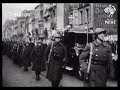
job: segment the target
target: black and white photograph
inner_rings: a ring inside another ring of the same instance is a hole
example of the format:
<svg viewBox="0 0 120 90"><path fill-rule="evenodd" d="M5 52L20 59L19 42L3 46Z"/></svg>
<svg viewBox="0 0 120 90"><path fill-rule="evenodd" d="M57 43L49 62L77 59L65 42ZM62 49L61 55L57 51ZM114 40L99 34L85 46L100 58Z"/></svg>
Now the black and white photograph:
<svg viewBox="0 0 120 90"><path fill-rule="evenodd" d="M2 87L118 87L118 27L118 3L2 3Z"/></svg>

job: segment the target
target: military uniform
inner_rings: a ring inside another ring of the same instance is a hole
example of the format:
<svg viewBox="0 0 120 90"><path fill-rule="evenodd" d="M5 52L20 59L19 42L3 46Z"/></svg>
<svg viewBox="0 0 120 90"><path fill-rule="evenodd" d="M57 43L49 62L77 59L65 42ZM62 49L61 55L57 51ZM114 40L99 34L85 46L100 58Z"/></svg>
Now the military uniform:
<svg viewBox="0 0 120 90"><path fill-rule="evenodd" d="M62 66L66 64L67 62L67 54L65 46L60 42L55 42L54 41L53 46L50 58L48 65L48 69L46 77L47 77L47 79L51 81L53 86L58 86L58 83L59 85L61 78L62 80ZM45 51L44 56L44 60L47 61L48 59L49 52L50 52L51 45L50 43ZM65 58L65 61L62 60Z"/></svg>
<svg viewBox="0 0 120 90"><path fill-rule="evenodd" d="M17 42L15 42L12 50L13 50L13 58L14 64L17 64Z"/></svg>
<svg viewBox="0 0 120 90"><path fill-rule="evenodd" d="M42 44L39 46L40 45L34 46L34 47L31 54L32 58L33 62L32 60L33 64L33 65L36 77L36 79L37 81L39 77L40 78L39 76L41 72L41 71L45 71L46 70L45 67L45 62L43 60L43 55L45 50L47 46L46 44Z"/></svg>
<svg viewBox="0 0 120 90"><path fill-rule="evenodd" d="M34 43L32 42L29 43L30 49L30 51L31 53L34 47ZM31 54L30 56L30 60L32 64L34 59L34 57L33 59Z"/></svg>
<svg viewBox="0 0 120 90"><path fill-rule="evenodd" d="M22 44L20 41L18 48L17 55L18 53L18 64L20 68L22 65L22 47L23 49Z"/></svg>
<svg viewBox="0 0 120 90"><path fill-rule="evenodd" d="M27 42L25 46L24 44L24 48L22 49L24 49L23 54L23 62L22 62L24 67L24 71L28 71L28 67L32 66L31 65L30 54L32 53L30 51L31 49L28 43Z"/></svg>
<svg viewBox="0 0 120 90"><path fill-rule="evenodd" d="M102 42L101 44L96 41L98 40L96 40L92 42L93 46L93 53L91 63L89 75L89 83L90 87L105 87L106 85L108 73L108 65L111 64L112 64L111 48L110 47L106 42ZM79 58L79 60L87 60L89 57L90 48L90 44L86 45L85 49L84 49Z"/></svg>

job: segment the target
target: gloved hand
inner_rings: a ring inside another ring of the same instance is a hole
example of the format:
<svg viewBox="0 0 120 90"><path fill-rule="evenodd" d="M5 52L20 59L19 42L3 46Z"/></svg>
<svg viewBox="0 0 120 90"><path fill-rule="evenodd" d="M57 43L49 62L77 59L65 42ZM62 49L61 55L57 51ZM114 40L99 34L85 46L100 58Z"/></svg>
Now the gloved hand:
<svg viewBox="0 0 120 90"><path fill-rule="evenodd" d="M65 69L66 67L66 65L63 65L62 68Z"/></svg>
<svg viewBox="0 0 120 90"><path fill-rule="evenodd" d="M83 71L84 75L83 73L84 77L83 75L84 79L84 80L88 80L88 75L87 70L85 70Z"/></svg>

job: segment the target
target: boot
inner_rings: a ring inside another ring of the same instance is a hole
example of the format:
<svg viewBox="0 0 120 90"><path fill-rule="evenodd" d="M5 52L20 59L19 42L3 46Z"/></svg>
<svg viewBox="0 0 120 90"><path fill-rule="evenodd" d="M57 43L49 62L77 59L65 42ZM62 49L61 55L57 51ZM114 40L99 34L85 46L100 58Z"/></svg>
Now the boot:
<svg viewBox="0 0 120 90"><path fill-rule="evenodd" d="M38 75L40 75L40 71L39 70L35 70L36 79L37 81L40 80L40 76Z"/></svg>
<svg viewBox="0 0 120 90"><path fill-rule="evenodd" d="M35 66L32 66L32 70L34 71L35 70Z"/></svg>
<svg viewBox="0 0 120 90"><path fill-rule="evenodd" d="M28 67L24 67L24 71L28 71Z"/></svg>
<svg viewBox="0 0 120 90"><path fill-rule="evenodd" d="M36 75L36 79L37 81L40 80L40 76L38 75Z"/></svg>

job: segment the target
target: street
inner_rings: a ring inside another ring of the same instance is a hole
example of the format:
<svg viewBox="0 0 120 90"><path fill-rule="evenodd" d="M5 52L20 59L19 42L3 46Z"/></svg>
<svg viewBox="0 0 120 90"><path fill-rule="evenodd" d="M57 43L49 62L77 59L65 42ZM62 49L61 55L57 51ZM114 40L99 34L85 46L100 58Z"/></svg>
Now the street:
<svg viewBox="0 0 120 90"><path fill-rule="evenodd" d="M35 78L34 70L33 72L31 69L31 67L29 67L29 71L28 72L24 72L23 69L23 67L21 67L21 68L14 64L13 64L12 60L11 60L6 56L3 55L2 58L2 81L3 87L50 87L52 86L50 81L47 80L45 76L46 76L46 71L41 73L41 79L40 81L36 81ZM83 81L80 80L74 76L72 76L68 74L64 73L63 75L63 79L62 79L59 87L82 87L84 86ZM113 81L108 81L107 83L107 87L117 87L117 82Z"/></svg>

